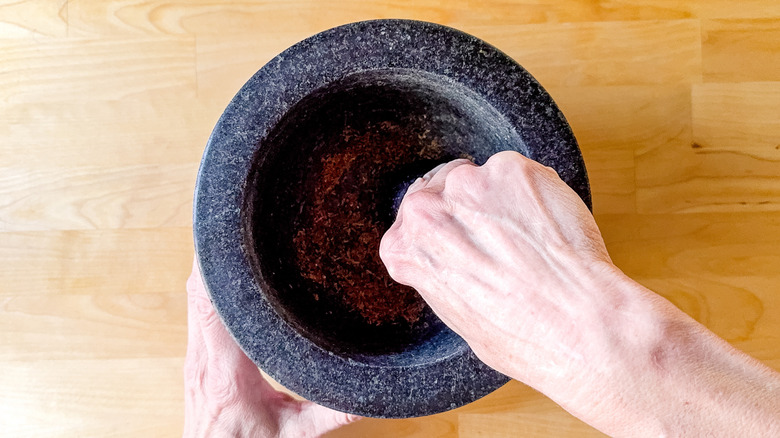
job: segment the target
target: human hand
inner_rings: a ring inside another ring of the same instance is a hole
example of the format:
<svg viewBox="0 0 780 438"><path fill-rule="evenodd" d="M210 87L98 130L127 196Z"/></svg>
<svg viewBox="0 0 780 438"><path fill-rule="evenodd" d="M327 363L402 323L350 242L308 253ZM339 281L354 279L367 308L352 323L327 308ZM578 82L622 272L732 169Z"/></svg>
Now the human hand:
<svg viewBox="0 0 780 438"><path fill-rule="evenodd" d="M301 437L315 437L354 421L360 417L332 410L308 401L299 401L284 393L277 391L264 379L255 365L241 350L225 328L215 311L205 289L197 264L194 262L192 273L187 283L188 299L188 346L184 368L185 400L185 414L184 437L260 437L264 438Z"/></svg>
<svg viewBox="0 0 780 438"><path fill-rule="evenodd" d="M578 332L583 329L587 310L596 311L590 302L594 298L577 293L594 270L607 271L613 266L594 220L584 204L553 170L512 151L493 155L481 168L462 158L438 167L411 185L399 209L396 221L384 236L380 248L380 255L393 278L418 290L439 316L468 342L478 356L489 365L506 373L510 352L513 365L522 360L521 368L543 362L565 362L569 353L553 346L564 342L572 347L579 342ZM549 357L537 358L537 352L529 356L528 351L544 351Z"/></svg>
<svg viewBox="0 0 780 438"><path fill-rule="evenodd" d="M379 254L395 281L414 287L447 325L464 338L478 357L488 365L539 390L584 421L613 436L777 436L780 431L780 375L735 349L658 295L631 280L612 264L594 219L584 204L553 170L513 152L501 152L479 167L460 159L434 169L407 189L395 222L382 239Z"/></svg>
<svg viewBox="0 0 780 438"><path fill-rule="evenodd" d="M414 287L443 321L466 340L477 356L491 367L529 384L562 404L575 405L574 400L592 398L595 385L594 378L630 353L631 346L615 342L618 333L652 330L653 321L643 322L640 312L632 314L629 321L622 321L639 301L652 302L658 297L651 293L637 292L628 299L616 285L627 281L612 263L592 215L582 201L552 170L515 152L503 152L493 156L482 166L476 166L466 160L456 160L431 171L410 187L399 209L396 221L384 236L380 246L380 254L391 276L401 283Z"/></svg>

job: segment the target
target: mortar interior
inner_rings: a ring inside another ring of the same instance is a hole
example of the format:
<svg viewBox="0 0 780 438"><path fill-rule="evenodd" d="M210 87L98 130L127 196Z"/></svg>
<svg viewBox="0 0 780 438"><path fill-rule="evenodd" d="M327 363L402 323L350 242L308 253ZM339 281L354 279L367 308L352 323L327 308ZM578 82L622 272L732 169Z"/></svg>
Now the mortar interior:
<svg viewBox="0 0 780 438"><path fill-rule="evenodd" d="M302 274L308 267L301 265L299 233L306 232L313 199L331 188L323 186L329 179L323 176L324 163L345 154L345 137L365 135L380 144L390 142L398 144L392 159L367 175L345 175L362 183L355 186L358 207L383 233L394 221L394 202L399 199L410 182L439 163L464 156L480 164L497 151L513 149L525 154L525 146L515 129L486 99L445 77L410 69L382 69L357 72L319 88L293 105L261 142L254 157L242 210L244 229L243 249L252 261L255 276L267 301L297 333L329 352L369 365L404 366L420 365L462 353L468 348L465 342L447 327L425 305L416 320L397 319L379 324L373 323L342 301L334 291ZM377 157L369 144L368 149L349 155L357 160ZM347 230L332 229L333 236L338 236ZM340 254L321 254L322 257L336 257ZM378 241L371 241L369 247L378 247Z"/></svg>

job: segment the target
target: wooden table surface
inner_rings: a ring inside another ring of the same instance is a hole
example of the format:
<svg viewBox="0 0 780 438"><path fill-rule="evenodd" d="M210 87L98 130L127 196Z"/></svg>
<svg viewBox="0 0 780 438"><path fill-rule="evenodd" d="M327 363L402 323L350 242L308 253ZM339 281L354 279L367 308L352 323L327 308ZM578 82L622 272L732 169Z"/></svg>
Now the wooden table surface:
<svg viewBox="0 0 780 438"><path fill-rule="evenodd" d="M594 211L615 263L631 276L661 294L728 341L774 368L780 370L780 2L773 0L710 0L645 2L636 0L538 2L533 0L297 1L4 0L0 2L0 435L13 437L88 436L177 436L182 432L182 364L186 340L185 281L192 261L191 201L198 161L210 131L232 95L259 68L282 49L314 33L347 22L373 18L416 18L453 26L487 40L520 62L548 89L568 119L580 143L592 182ZM484 399L448 413L410 420L366 420L331 434L335 437L495 437L596 436L600 435L521 383L513 382Z"/></svg>

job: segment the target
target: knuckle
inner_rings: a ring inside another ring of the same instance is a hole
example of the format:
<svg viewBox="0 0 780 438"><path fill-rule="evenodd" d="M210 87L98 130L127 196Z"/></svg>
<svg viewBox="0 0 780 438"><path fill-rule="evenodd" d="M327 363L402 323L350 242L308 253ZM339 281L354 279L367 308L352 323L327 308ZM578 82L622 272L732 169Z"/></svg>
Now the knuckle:
<svg viewBox="0 0 780 438"><path fill-rule="evenodd" d="M524 163L525 157L518 152L508 150L499 152L489 157L485 165L490 166L502 166L508 164L520 164Z"/></svg>
<svg viewBox="0 0 780 438"><path fill-rule="evenodd" d="M545 166L545 170L548 174L549 178L559 181L562 181L561 175L553 168L548 166Z"/></svg>
<svg viewBox="0 0 780 438"><path fill-rule="evenodd" d="M486 165L497 168L502 172L512 172L520 175L526 178L534 178L535 176L542 175L547 178L552 177L559 178L557 171L553 168L514 151L502 151L490 157Z"/></svg>
<svg viewBox="0 0 780 438"><path fill-rule="evenodd" d="M489 171L500 174L507 175L515 174L516 175L526 175L532 172L534 164L538 164L536 162L515 151L502 151L490 157L486 163L485 166Z"/></svg>
<svg viewBox="0 0 780 438"><path fill-rule="evenodd" d="M396 260L389 262L384 262L385 268L389 276L394 280L398 282L402 282L404 269L402 267L402 263Z"/></svg>
<svg viewBox="0 0 780 438"><path fill-rule="evenodd" d="M200 321L201 327L205 330L213 330L220 327L223 324L214 307L210 300L206 299L202 299L200 306Z"/></svg>
<svg viewBox="0 0 780 438"><path fill-rule="evenodd" d="M445 190L460 192L465 190L478 189L483 189L486 182L483 174L478 167L469 165L462 165L452 170L447 176Z"/></svg>
<svg viewBox="0 0 780 438"><path fill-rule="evenodd" d="M392 232L389 232L384 235L380 242L379 251L380 258L388 273L392 278L397 280L402 268L401 268L404 259L403 254L407 252L404 246L403 238Z"/></svg>
<svg viewBox="0 0 780 438"><path fill-rule="evenodd" d="M439 206L440 202L440 196L427 191L421 190L408 195L405 199L404 214L404 222L408 219L419 225L418 221L427 221Z"/></svg>
<svg viewBox="0 0 780 438"><path fill-rule="evenodd" d="M401 241L400 237L391 232L389 232L384 235L380 241L379 250L379 256L383 263L388 267L396 263L399 252L399 248Z"/></svg>
<svg viewBox="0 0 780 438"><path fill-rule="evenodd" d="M473 178L477 173L478 167L471 165L467 164L463 164L452 169L448 175L447 174L447 179L451 179L455 180Z"/></svg>
<svg viewBox="0 0 780 438"><path fill-rule="evenodd" d="M545 165L541 163L536 163L538 164L534 167L541 173L546 174L547 177L551 177L553 176L557 178L558 174L556 170L550 166Z"/></svg>

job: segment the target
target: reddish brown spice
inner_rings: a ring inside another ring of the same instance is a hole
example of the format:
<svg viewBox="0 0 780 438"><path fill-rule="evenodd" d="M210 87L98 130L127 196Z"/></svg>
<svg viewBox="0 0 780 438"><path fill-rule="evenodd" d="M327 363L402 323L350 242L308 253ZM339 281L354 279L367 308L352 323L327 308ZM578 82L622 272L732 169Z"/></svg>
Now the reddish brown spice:
<svg viewBox="0 0 780 438"><path fill-rule="evenodd" d="M386 122L361 131L345 129L334 152L323 156L315 190L306 201L307 208L301 212L301 225L294 239L299 269L304 277L321 285L326 294L330 294L348 309L357 313L369 324L377 325L402 322L413 323L419 319L426 304L413 289L394 282L389 276L379 257L379 243L387 225L377 212L380 203L390 203L392 199L380 199L378 188L386 174L402 165L431 154L437 148L422 134L406 131L396 124Z"/></svg>

